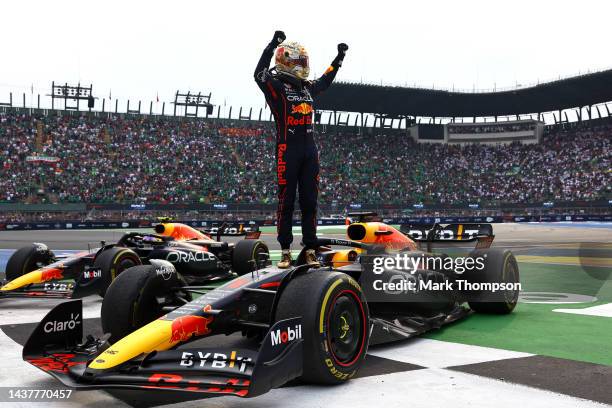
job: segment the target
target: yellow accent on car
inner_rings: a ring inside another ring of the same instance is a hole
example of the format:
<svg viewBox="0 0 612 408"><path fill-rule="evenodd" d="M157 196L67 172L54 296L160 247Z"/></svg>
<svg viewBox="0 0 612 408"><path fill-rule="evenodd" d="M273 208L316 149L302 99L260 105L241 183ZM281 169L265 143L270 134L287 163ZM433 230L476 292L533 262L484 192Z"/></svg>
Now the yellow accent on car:
<svg viewBox="0 0 612 408"><path fill-rule="evenodd" d="M236 351L232 351L230 356L230 360L229 367L232 368L233 368L235 363L236 357Z"/></svg>
<svg viewBox="0 0 612 408"><path fill-rule="evenodd" d="M354 263L347 258L351 252L361 253L364 251L359 248L355 248L357 249L338 250L334 255L332 259L333 267L336 268Z"/></svg>
<svg viewBox="0 0 612 408"><path fill-rule="evenodd" d="M118 341L105 351L99 355L89 364L89 368L101 370L112 368L117 366L142 354L146 354L155 351L162 351L170 349L175 343L171 342L172 332L172 321L158 319L146 325Z"/></svg>
<svg viewBox="0 0 612 408"><path fill-rule="evenodd" d="M324 320L326 305L329 298L334 289L344 280L340 278L335 281L332 284L328 289L328 290L324 297L321 309L320 316L320 333L323 333L324 325Z"/></svg>
<svg viewBox="0 0 612 408"><path fill-rule="evenodd" d="M116 273L117 268L112 266L110 271L111 273L111 280L112 280L116 279L117 275L117 271ZM118 258L126 251L119 251L115 256L112 262L112 265L115 266Z"/></svg>
<svg viewBox="0 0 612 408"><path fill-rule="evenodd" d="M174 223L163 223L164 229L164 230L161 234L161 235L168 236L172 236L174 229Z"/></svg>
<svg viewBox="0 0 612 408"><path fill-rule="evenodd" d="M40 269L33 271L19 277L9 282L5 285L0 288L0 291L10 291L21 288L28 285L42 282L42 272Z"/></svg>

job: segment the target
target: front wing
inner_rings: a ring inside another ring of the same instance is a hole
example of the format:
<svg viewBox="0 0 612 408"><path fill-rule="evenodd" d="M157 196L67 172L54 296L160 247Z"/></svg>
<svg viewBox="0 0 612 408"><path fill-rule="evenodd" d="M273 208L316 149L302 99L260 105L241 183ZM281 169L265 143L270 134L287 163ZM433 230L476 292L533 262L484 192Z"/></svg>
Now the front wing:
<svg viewBox="0 0 612 408"><path fill-rule="evenodd" d="M86 367L92 360L102 358L100 354L108 347L104 339L98 340L90 336L82 342L82 306L81 299L62 303L49 312L32 334L24 347L23 359L54 377L66 385L78 389L160 389L198 392L211 395L229 394L244 397L257 396L300 376L302 372L302 337L287 337L287 331L295 333L294 327L301 326L301 317L278 321L267 333L258 351L244 349L190 348L153 352L135 359L109 370L94 370Z"/></svg>

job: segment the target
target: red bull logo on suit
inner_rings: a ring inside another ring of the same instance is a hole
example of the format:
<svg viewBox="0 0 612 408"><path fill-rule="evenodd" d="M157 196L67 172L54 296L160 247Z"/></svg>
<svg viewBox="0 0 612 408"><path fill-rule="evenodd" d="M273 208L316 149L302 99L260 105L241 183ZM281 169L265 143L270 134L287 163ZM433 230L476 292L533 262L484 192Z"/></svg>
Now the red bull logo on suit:
<svg viewBox="0 0 612 408"><path fill-rule="evenodd" d="M297 105L292 105L292 113L299 113L303 115L307 115L313 112L312 105L308 103L304 102L301 103Z"/></svg>

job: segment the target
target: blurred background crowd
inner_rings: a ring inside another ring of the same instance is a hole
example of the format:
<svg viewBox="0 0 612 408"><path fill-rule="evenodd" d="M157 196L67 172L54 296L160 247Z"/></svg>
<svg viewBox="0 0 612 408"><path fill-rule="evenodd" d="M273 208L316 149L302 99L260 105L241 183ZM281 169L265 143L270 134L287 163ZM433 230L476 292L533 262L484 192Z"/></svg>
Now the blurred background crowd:
<svg viewBox="0 0 612 408"><path fill-rule="evenodd" d="M276 198L274 131L273 124L267 122L214 120L118 115L95 116L77 115L38 115L8 110L0 113L0 157L3 164L0 175L0 201L18 203L135 203L274 203ZM395 204L421 202L441 204L594 200L611 196L612 180L612 125L598 125L571 130L555 130L547 133L540 144L532 145L429 144L416 142L402 133L382 130L369 135L350 130L318 132L316 139L320 153L320 200L321 204L340 203L382 203Z"/></svg>

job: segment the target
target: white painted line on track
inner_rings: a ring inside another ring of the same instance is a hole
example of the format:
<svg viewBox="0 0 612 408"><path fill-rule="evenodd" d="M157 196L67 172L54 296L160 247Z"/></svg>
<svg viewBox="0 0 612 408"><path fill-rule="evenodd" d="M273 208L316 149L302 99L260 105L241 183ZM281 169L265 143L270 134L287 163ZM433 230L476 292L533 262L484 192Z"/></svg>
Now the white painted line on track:
<svg viewBox="0 0 612 408"><path fill-rule="evenodd" d="M553 309L554 312L567 313L572 314L592 316L607 317L612 317L612 303L606 303L606 304L579 309Z"/></svg>
<svg viewBox="0 0 612 408"><path fill-rule="evenodd" d="M440 368L508 359L532 356L532 354L485 347L421 338L417 338L405 342L369 349L368 354L389 359L430 368Z"/></svg>
<svg viewBox="0 0 612 408"><path fill-rule="evenodd" d="M41 321L52 308L61 303L66 301L66 299L45 299L23 298L2 298L0 301L0 324L3 325L33 323ZM98 296L90 296L83 299L83 319L100 317L100 310L103 299Z"/></svg>

